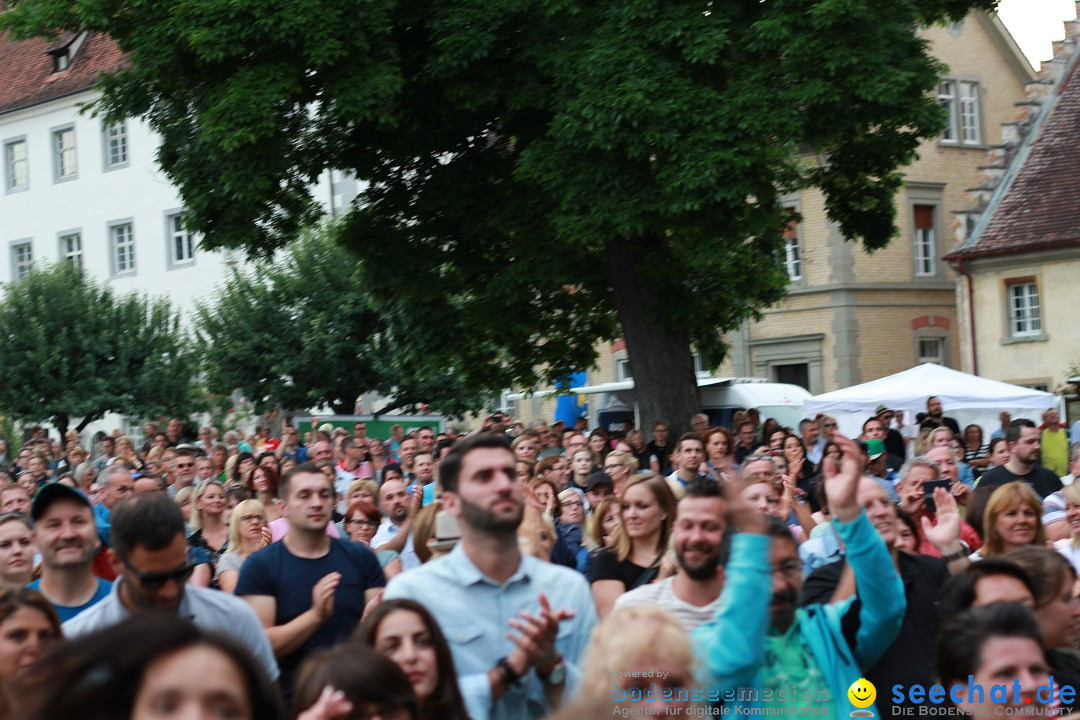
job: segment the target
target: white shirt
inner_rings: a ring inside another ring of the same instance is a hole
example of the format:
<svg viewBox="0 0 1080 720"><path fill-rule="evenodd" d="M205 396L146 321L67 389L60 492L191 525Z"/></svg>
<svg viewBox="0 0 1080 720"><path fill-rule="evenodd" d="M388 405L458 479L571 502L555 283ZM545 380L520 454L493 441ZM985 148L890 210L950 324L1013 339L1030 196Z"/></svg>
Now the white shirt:
<svg viewBox="0 0 1080 720"><path fill-rule="evenodd" d="M375 551L395 537L401 529L386 518L370 542L371 550ZM420 566L422 564L415 551L412 532L410 532L403 549L399 555L403 572Z"/></svg>
<svg viewBox="0 0 1080 720"><path fill-rule="evenodd" d="M675 594L673 586L675 576L660 581L640 586L620 595L616 600L614 609L641 605L657 606L673 614L680 622L689 634L697 627L713 619L720 603L720 595L707 605L698 607L682 600Z"/></svg>

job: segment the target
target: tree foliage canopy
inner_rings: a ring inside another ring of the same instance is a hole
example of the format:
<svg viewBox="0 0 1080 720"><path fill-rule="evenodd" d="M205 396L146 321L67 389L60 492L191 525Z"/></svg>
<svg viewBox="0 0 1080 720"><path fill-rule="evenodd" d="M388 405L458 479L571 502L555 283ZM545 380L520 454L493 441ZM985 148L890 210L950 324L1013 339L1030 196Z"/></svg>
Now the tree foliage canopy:
<svg viewBox="0 0 1080 720"><path fill-rule="evenodd" d="M460 415L482 401L442 374L417 377L397 354L359 279L357 258L335 241L332 225L307 233L274 260L249 269L232 268L225 283L213 297L197 306L195 328L204 381L210 391L226 396L238 391L262 413L276 408L305 409L328 405L338 414L352 414L358 394L376 390L392 398L392 405L411 405L424 402L449 415Z"/></svg>
<svg viewBox="0 0 1080 720"><path fill-rule="evenodd" d="M449 371L473 387L529 386L595 362L595 340L625 336L637 385L657 388L644 417L696 411L690 343L714 366L725 353L721 334L783 296L786 278L778 258L785 228L782 195L812 186L824 192L827 213L846 237L878 249L895 234L893 196L920 140L940 133L944 116L931 92L942 69L916 31L920 26L994 7L994 0L784 0L580 2L576 0L321 0L273 4L254 0L174 0L164 3L111 0L23 0L0 21L24 35L76 27L109 32L131 56L132 66L104 80L103 110L113 115L143 115L162 137L160 164L181 190L195 228L211 244L266 252L283 245L319 214L307 187L326 167L348 170L369 184L349 216L342 238L364 260L362 280L410 368ZM687 386L680 395L660 386Z"/></svg>
<svg viewBox="0 0 1080 720"><path fill-rule="evenodd" d="M0 311L0 409L25 420L51 421L64 433L71 419L80 418L77 429L81 429L112 411L145 418L173 414L186 415L196 404L194 359L178 318L167 300L145 298L134 295L116 296L108 285L95 282L68 262L32 270L22 279L4 287Z"/></svg>

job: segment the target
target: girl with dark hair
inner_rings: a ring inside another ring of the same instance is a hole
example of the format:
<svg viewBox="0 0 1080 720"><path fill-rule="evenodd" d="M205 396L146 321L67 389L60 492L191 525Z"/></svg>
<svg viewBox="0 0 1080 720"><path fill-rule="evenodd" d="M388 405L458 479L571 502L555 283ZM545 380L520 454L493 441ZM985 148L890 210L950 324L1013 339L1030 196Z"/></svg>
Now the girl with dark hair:
<svg viewBox="0 0 1080 720"><path fill-rule="evenodd" d="M418 720L467 720L469 714L458 686L452 655L446 639L434 618L426 608L418 602L407 599L393 599L384 601L365 616L354 637L388 657L400 666L409 679L419 703Z"/></svg>
<svg viewBox="0 0 1080 720"><path fill-rule="evenodd" d="M283 516L279 506L279 493L280 475L274 468L260 465L254 469L249 477L249 485L248 489L254 499L258 500L264 507L268 522L272 522Z"/></svg>
<svg viewBox="0 0 1080 720"><path fill-rule="evenodd" d="M399 666L382 654L369 647L349 642L310 656L300 668L293 696L294 718L298 720L335 720L347 718L368 718L377 715L383 720L418 720L417 699L409 679Z"/></svg>
<svg viewBox="0 0 1080 720"><path fill-rule="evenodd" d="M25 588L0 590L0 717L7 717L2 711L4 707L3 696L10 681L35 663L46 651L48 647L62 638L59 618L50 603L36 591Z"/></svg>
<svg viewBox="0 0 1080 720"><path fill-rule="evenodd" d="M283 720L284 714L277 691L250 652L232 639L207 632L186 621L166 614L137 614L126 621L57 646L15 683L11 693L12 709L11 720L69 720L113 720L120 718L147 720L158 717L163 703L188 717L210 707L216 715L241 720Z"/></svg>
<svg viewBox="0 0 1080 720"><path fill-rule="evenodd" d="M250 475L257 466L254 455L249 452L240 452L236 457L233 465L229 485L239 485L243 487L250 487Z"/></svg>

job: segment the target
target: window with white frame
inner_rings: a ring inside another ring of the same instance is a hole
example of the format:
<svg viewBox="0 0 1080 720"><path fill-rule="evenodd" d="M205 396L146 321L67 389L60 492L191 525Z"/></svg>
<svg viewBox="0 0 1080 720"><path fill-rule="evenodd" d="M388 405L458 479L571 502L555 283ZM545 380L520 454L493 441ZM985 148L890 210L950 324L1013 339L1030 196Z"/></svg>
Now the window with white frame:
<svg viewBox="0 0 1080 720"><path fill-rule="evenodd" d="M170 261L172 265L186 264L194 261L194 241L190 234L183 225L182 216L179 212L167 216L167 233L169 245Z"/></svg>
<svg viewBox="0 0 1080 720"><path fill-rule="evenodd" d="M83 262L82 253L81 234L78 232L70 232L61 235L59 239L60 245L60 257L78 267L82 267Z"/></svg>
<svg viewBox="0 0 1080 720"><path fill-rule="evenodd" d="M630 364L628 359L617 360L617 380L622 381L634 379L631 369Z"/></svg>
<svg viewBox="0 0 1080 720"><path fill-rule="evenodd" d="M63 180L75 178L77 173L75 138L75 132L73 127L53 131L54 172L56 180Z"/></svg>
<svg viewBox="0 0 1080 720"><path fill-rule="evenodd" d="M1008 291L1009 313L1009 329L1011 337L1034 337L1042 334L1041 312L1038 291L1038 286L1036 282L1015 282L1007 285Z"/></svg>
<svg viewBox="0 0 1080 720"><path fill-rule="evenodd" d="M33 254L32 243L28 241L16 243L12 245L12 274L13 280L18 280L23 278L28 273L32 266L33 262Z"/></svg>
<svg viewBox="0 0 1080 720"><path fill-rule="evenodd" d="M27 189L29 179L28 175L29 171L27 152L27 144L25 140L14 140L5 144L4 152L5 162L6 190L15 191Z"/></svg>
<svg viewBox="0 0 1080 720"><path fill-rule="evenodd" d="M790 281L800 281L803 275L801 251L799 240L798 224L792 220L785 231L784 256L785 267ZM795 215L795 208L791 207L785 209L789 215Z"/></svg>
<svg viewBox="0 0 1080 720"><path fill-rule="evenodd" d="M128 161L126 123L121 122L106 126L104 132L105 154L105 165L106 169L124 166Z"/></svg>
<svg viewBox="0 0 1080 720"><path fill-rule="evenodd" d="M931 205L914 205L914 240L915 274L919 276L928 276L936 274L936 245L934 225L934 215L935 207Z"/></svg>
<svg viewBox="0 0 1080 720"><path fill-rule="evenodd" d="M131 223L120 223L110 227L110 235L113 264L113 270L115 274L135 272L135 252L133 232Z"/></svg>
<svg viewBox="0 0 1080 720"><path fill-rule="evenodd" d="M940 82L938 88L938 101L945 108L947 115L947 125L942 137L942 142L977 145L981 143L979 96L979 86L978 82L947 79Z"/></svg>

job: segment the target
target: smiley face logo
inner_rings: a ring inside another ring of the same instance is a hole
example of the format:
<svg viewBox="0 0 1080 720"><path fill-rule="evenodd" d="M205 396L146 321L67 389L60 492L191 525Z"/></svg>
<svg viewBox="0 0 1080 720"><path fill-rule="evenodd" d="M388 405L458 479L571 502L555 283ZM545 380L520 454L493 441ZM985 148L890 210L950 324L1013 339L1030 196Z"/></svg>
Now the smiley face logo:
<svg viewBox="0 0 1080 720"><path fill-rule="evenodd" d="M871 705L876 698L876 689L873 684L864 678L860 678L849 687L848 693L848 697L853 706L860 708L865 708Z"/></svg>

